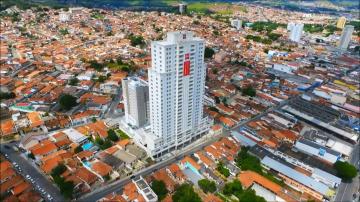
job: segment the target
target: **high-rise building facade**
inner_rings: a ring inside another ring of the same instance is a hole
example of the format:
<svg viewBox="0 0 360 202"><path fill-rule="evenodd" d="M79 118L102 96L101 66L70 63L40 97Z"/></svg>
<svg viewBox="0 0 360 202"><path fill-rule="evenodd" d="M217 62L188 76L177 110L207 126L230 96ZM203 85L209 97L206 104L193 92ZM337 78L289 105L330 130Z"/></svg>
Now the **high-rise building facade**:
<svg viewBox="0 0 360 202"><path fill-rule="evenodd" d="M141 127L149 123L149 90L148 86L146 82L136 77L129 77L122 80L123 95L125 111L125 121L132 126Z"/></svg>
<svg viewBox="0 0 360 202"><path fill-rule="evenodd" d="M298 42L300 41L303 30L304 25L303 24L289 23L287 27L288 30L290 31L289 38L291 41Z"/></svg>
<svg viewBox="0 0 360 202"><path fill-rule="evenodd" d="M344 29L340 38L340 39L338 47L339 48L343 50L346 50L347 49L351 39L353 31L354 31L354 26L350 25L346 25Z"/></svg>
<svg viewBox="0 0 360 202"><path fill-rule="evenodd" d="M238 30L240 30L242 26L242 21L238 19L231 19L230 22L232 27L234 27Z"/></svg>
<svg viewBox="0 0 360 202"><path fill-rule="evenodd" d="M181 14L186 13L187 8L187 4L183 3L179 4L179 13Z"/></svg>
<svg viewBox="0 0 360 202"><path fill-rule="evenodd" d="M160 156L160 155L182 147L199 138L209 130L209 124L208 119L203 116L203 100L205 88L205 83L206 67L204 61L205 44L204 40L194 36L192 32L184 31L168 32L166 40L152 42L151 47L152 65L149 71L150 112L151 137L147 137L146 146L153 156Z"/></svg>
<svg viewBox="0 0 360 202"><path fill-rule="evenodd" d="M341 17L338 19L336 27L340 29L343 29L345 26L346 22L346 18L342 16L343 17Z"/></svg>

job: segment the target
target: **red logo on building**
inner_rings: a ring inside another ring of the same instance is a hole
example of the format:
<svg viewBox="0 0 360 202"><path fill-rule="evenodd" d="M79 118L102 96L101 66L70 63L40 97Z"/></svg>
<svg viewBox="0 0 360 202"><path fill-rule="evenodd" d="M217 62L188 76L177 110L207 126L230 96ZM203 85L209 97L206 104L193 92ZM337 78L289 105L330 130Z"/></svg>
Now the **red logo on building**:
<svg viewBox="0 0 360 202"><path fill-rule="evenodd" d="M190 54L188 53L186 54L185 55L185 60L189 60L189 58Z"/></svg>
<svg viewBox="0 0 360 202"><path fill-rule="evenodd" d="M189 58L190 54L188 53L186 54L185 55L185 60L183 64L183 76L187 76L190 75L190 56Z"/></svg>

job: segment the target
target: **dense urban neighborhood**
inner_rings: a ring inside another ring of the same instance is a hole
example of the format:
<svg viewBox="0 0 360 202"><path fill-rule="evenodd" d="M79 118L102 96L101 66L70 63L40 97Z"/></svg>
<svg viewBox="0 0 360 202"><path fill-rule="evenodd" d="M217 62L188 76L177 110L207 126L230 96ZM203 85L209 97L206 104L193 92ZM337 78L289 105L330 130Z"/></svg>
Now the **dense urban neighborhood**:
<svg viewBox="0 0 360 202"><path fill-rule="evenodd" d="M250 202L283 201L360 202L360 82L360 30L359 11L339 11L335 14L305 12L249 3L195 3L175 2L171 11L163 11L91 8L75 6L59 7L45 5L1 7L0 20L0 200L6 202L74 201L113 202L201 202Z"/></svg>

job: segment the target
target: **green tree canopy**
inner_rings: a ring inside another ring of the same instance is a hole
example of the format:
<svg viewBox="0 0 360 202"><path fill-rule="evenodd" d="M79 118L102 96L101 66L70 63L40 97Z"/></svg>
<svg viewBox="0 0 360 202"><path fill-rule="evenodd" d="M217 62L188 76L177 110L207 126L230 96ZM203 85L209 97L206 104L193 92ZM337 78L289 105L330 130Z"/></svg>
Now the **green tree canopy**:
<svg viewBox="0 0 360 202"><path fill-rule="evenodd" d="M223 189L223 193L226 195L233 195L231 194L238 196L236 195L240 195L243 191L241 183L239 180L235 179L235 180L229 183L226 183Z"/></svg>
<svg viewBox="0 0 360 202"><path fill-rule="evenodd" d="M139 45L141 46L145 45L145 42L143 37L141 36L136 36L132 34L130 35L129 36L131 46L135 46Z"/></svg>
<svg viewBox="0 0 360 202"><path fill-rule="evenodd" d="M55 176L54 179L54 181L60 189L60 192L65 198L70 199L74 196L73 195L74 187L75 187L73 182L71 181L65 181L65 179L63 177L59 176Z"/></svg>
<svg viewBox="0 0 360 202"><path fill-rule="evenodd" d="M83 149L81 146L77 146L74 150L75 153L78 153L84 150Z"/></svg>
<svg viewBox="0 0 360 202"><path fill-rule="evenodd" d="M215 51L211 48L207 47L205 48L204 57L207 58L212 58L212 57L215 53Z"/></svg>
<svg viewBox="0 0 360 202"><path fill-rule="evenodd" d="M59 103L62 109L69 110L73 107L77 105L77 98L69 94L65 94L60 97Z"/></svg>
<svg viewBox="0 0 360 202"><path fill-rule="evenodd" d="M270 32L276 29L280 26L285 26L282 24L280 24L273 22L257 21L259 22L255 22L250 26L252 30L259 32L266 31L266 32Z"/></svg>
<svg viewBox="0 0 360 202"><path fill-rule="evenodd" d="M7 99L11 99L16 97L15 93L11 92L0 92L0 100Z"/></svg>
<svg viewBox="0 0 360 202"><path fill-rule="evenodd" d="M250 155L247 153L248 149L247 147L242 147L236 159L235 159L237 166L243 170L250 170L254 171L258 173L262 173L262 168L259 159L254 156Z"/></svg>
<svg viewBox="0 0 360 202"><path fill-rule="evenodd" d="M118 141L119 139L118 135L116 133L113 129L109 129L107 132L108 136L108 140L109 139L114 142Z"/></svg>
<svg viewBox="0 0 360 202"><path fill-rule="evenodd" d="M97 71L101 71L104 67L104 65L100 63L95 60L91 60L90 62L89 60L90 67L95 69Z"/></svg>
<svg viewBox="0 0 360 202"><path fill-rule="evenodd" d="M104 83L107 78L106 76L100 75L97 80L97 82L102 83Z"/></svg>
<svg viewBox="0 0 360 202"><path fill-rule="evenodd" d="M238 197L240 201L249 202L266 202L266 200L262 197L256 195L255 191L251 189L248 189L244 191L241 195L237 196Z"/></svg>
<svg viewBox="0 0 360 202"><path fill-rule="evenodd" d="M163 200L166 196L168 192L168 189L167 191L165 183L161 180L160 181L158 180L154 180L151 185L152 190L155 192L158 197L159 201Z"/></svg>
<svg viewBox="0 0 360 202"><path fill-rule="evenodd" d="M230 176L230 172L229 169L228 169L224 166L222 162L219 162L216 169L217 169L217 171L223 175L223 176L228 177Z"/></svg>
<svg viewBox="0 0 360 202"><path fill-rule="evenodd" d="M256 88L255 90L252 86L248 86L248 87L242 89L242 95L244 95L252 97L256 96Z"/></svg>
<svg viewBox="0 0 360 202"><path fill-rule="evenodd" d="M352 165L347 162L337 161L334 165L335 170L336 168L337 174L340 178L341 178L346 181L348 181L357 176L357 171L356 167Z"/></svg>
<svg viewBox="0 0 360 202"><path fill-rule="evenodd" d="M104 140L99 137L96 137L95 142L99 147L101 150L104 150L112 146L112 142L108 139L106 139Z"/></svg>
<svg viewBox="0 0 360 202"><path fill-rule="evenodd" d="M214 181L211 181L207 179L201 179L203 180L199 180L198 183L199 187L206 193L209 192L214 193L216 190L216 185Z"/></svg>
<svg viewBox="0 0 360 202"><path fill-rule="evenodd" d="M33 153L29 153L27 156L29 157L27 158L35 159L35 155L34 157Z"/></svg>
<svg viewBox="0 0 360 202"><path fill-rule="evenodd" d="M75 77L71 79L70 78L69 85L74 86L76 86L78 84L79 80L79 79Z"/></svg>
<svg viewBox="0 0 360 202"><path fill-rule="evenodd" d="M59 176L66 171L67 168L66 167L64 164L60 164L58 165L54 168L52 169L51 174L53 176Z"/></svg>
<svg viewBox="0 0 360 202"><path fill-rule="evenodd" d="M202 201L198 194L195 192L194 191L193 187L189 184L182 184L182 185L178 187L172 197L173 202L200 202Z"/></svg>

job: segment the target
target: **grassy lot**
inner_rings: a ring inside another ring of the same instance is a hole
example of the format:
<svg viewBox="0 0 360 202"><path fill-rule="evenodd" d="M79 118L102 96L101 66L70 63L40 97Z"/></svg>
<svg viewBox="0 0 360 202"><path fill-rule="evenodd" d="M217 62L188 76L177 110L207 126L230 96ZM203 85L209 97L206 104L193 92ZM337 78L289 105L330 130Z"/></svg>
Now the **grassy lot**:
<svg viewBox="0 0 360 202"><path fill-rule="evenodd" d="M121 140L126 139L130 139L130 138L126 133L119 129L115 131L120 137L120 139L123 139Z"/></svg>
<svg viewBox="0 0 360 202"><path fill-rule="evenodd" d="M227 3L210 3L200 2L198 3L189 3L187 7L189 12L201 13L204 14L209 13L213 13L221 15L230 15L237 11L247 12L246 8L241 6L237 6Z"/></svg>

